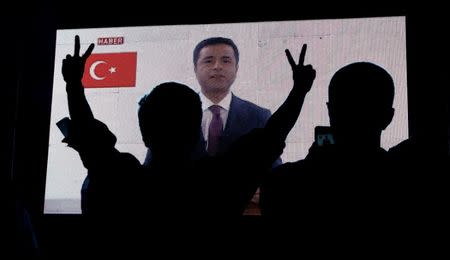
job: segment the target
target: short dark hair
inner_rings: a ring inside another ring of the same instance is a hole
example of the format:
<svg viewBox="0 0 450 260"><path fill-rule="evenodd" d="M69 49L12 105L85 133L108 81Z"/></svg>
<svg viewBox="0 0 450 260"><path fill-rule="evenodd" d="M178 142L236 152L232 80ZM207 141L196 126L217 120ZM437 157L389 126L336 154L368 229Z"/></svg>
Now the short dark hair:
<svg viewBox="0 0 450 260"><path fill-rule="evenodd" d="M345 66L338 70L333 76L330 82L329 89L329 101L333 102L335 98L348 100L355 99L363 100L367 105L370 101L374 106L389 107L393 106L394 92L394 82L390 74L383 68L375 64L368 62L356 62Z"/></svg>
<svg viewBox="0 0 450 260"><path fill-rule="evenodd" d="M224 44L228 45L233 48L234 54L236 61L237 65L239 62L239 51L236 45L231 39L222 37L212 37L203 40L197 44L193 52L193 62L195 67L198 61L200 52L203 48L207 46L220 44Z"/></svg>

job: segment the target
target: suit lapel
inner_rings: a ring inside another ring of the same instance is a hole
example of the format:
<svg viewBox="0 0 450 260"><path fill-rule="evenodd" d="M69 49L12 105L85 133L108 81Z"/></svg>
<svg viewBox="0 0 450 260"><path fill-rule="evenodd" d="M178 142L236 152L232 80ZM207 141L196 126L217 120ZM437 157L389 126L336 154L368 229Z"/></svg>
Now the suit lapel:
<svg viewBox="0 0 450 260"><path fill-rule="evenodd" d="M245 130L243 127L245 125L248 115L247 111L246 111L242 101L237 97L232 94L232 98L229 111L227 120L223 135L221 139L221 148L226 151L229 147Z"/></svg>
<svg viewBox="0 0 450 260"><path fill-rule="evenodd" d="M239 104L239 100L233 93L232 96L232 100L231 98L230 108L229 112L223 135L225 138L230 137L232 137L236 132L240 132L241 119L242 115L241 107Z"/></svg>

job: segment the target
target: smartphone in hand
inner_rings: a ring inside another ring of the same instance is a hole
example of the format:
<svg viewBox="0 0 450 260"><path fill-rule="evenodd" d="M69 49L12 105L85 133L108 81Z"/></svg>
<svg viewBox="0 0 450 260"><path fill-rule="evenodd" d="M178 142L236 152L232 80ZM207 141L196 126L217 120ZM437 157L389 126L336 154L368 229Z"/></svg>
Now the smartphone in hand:
<svg viewBox="0 0 450 260"><path fill-rule="evenodd" d="M316 144L320 147L328 145L332 145L336 143L335 142L334 137L332 132L331 127L327 126L316 126L315 129L315 140Z"/></svg>
<svg viewBox="0 0 450 260"><path fill-rule="evenodd" d="M69 135L69 126L71 121L70 118L66 117L57 122L56 124L60 130L61 132L64 136L66 139Z"/></svg>

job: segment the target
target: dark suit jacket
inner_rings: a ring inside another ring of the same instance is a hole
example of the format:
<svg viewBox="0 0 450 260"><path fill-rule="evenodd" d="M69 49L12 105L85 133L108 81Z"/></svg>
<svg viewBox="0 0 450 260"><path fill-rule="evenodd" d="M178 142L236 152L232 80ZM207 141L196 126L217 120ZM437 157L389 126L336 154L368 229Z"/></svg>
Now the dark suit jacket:
<svg viewBox="0 0 450 260"><path fill-rule="evenodd" d="M223 134L220 141L220 154L228 150L231 144L235 141L241 136L248 133L255 128L260 128L264 127L267 121L271 115L271 112L267 109L250 102L242 99L232 94L232 96L229 113Z"/></svg>

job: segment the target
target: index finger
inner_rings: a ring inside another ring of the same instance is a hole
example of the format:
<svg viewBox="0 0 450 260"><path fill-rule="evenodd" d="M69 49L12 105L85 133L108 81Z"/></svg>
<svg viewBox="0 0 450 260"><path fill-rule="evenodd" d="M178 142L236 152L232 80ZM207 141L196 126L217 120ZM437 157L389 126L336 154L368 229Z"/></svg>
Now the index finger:
<svg viewBox="0 0 450 260"><path fill-rule="evenodd" d="M91 43L89 47L88 48L85 53L84 53L82 58L85 60L90 56L93 50L95 45L93 44L95 43Z"/></svg>
<svg viewBox="0 0 450 260"><path fill-rule="evenodd" d="M79 56L80 46L80 39L78 35L76 35L75 38L75 44L74 53L74 57L78 57Z"/></svg>
<svg viewBox="0 0 450 260"><path fill-rule="evenodd" d="M285 51L288 61L290 64L293 69L296 65L294 60L289 50L287 49L285 49Z"/></svg>
<svg viewBox="0 0 450 260"><path fill-rule="evenodd" d="M303 44L299 58L299 65L304 65L304 61L307 47L307 44Z"/></svg>

